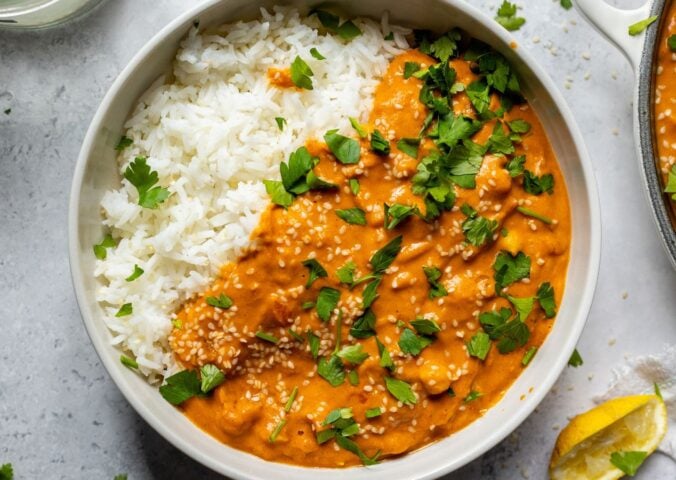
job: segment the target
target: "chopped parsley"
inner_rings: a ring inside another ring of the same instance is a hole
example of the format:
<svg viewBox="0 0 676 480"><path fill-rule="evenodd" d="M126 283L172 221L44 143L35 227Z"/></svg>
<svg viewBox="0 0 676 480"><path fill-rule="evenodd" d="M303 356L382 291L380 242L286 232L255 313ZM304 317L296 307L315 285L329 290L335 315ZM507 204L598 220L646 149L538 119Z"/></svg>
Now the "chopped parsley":
<svg viewBox="0 0 676 480"><path fill-rule="evenodd" d="M308 278L304 288L309 289L316 280L320 278L324 278L328 276L327 272L324 268L315 258L311 259L303 260L302 265L309 269Z"/></svg>
<svg viewBox="0 0 676 480"><path fill-rule="evenodd" d="M347 376L348 382L353 386L355 386L359 385L359 378L357 370L352 370L348 372Z"/></svg>
<svg viewBox="0 0 676 480"><path fill-rule="evenodd" d="M534 305L535 297L526 297L520 298L507 295L507 298L514 307L517 313L518 319L523 322L525 321L532 311Z"/></svg>
<svg viewBox="0 0 676 480"><path fill-rule="evenodd" d="M287 120L285 118L281 117L275 117L275 121L280 131L283 131L286 124L287 124Z"/></svg>
<svg viewBox="0 0 676 480"><path fill-rule="evenodd" d="M442 330L437 323L437 322L431 319L423 318L419 318L410 322L412 326L413 326L417 333L424 335L434 335Z"/></svg>
<svg viewBox="0 0 676 480"><path fill-rule="evenodd" d="M523 184L524 190L528 193L535 195L539 195L546 192L550 195L553 193L554 181L553 175L549 174L545 174L539 177L528 170L524 170Z"/></svg>
<svg viewBox="0 0 676 480"><path fill-rule="evenodd" d="M572 354L568 362L568 365L572 367L576 368L582 365L583 365L584 362L580 354L577 349L575 349Z"/></svg>
<svg viewBox="0 0 676 480"><path fill-rule="evenodd" d="M363 226L367 224L365 213L362 209L354 207L356 208L340 209L335 210L335 214L344 221L349 224L355 225L359 225Z"/></svg>
<svg viewBox="0 0 676 480"><path fill-rule="evenodd" d="M312 332L308 330L306 334L308 340L309 348L310 346L310 351L312 355L315 360L318 358L318 354L320 346L320 341L319 337Z"/></svg>
<svg viewBox="0 0 676 480"><path fill-rule="evenodd" d="M328 428L317 432L316 437L318 444L322 444L332 439L334 439L339 447L349 451L359 457L364 465L375 465L380 455L380 450L376 452L374 456L370 457L363 453L359 447L353 440L349 438L359 433L359 426L353 418L353 413L351 408L342 408L330 411L322 424Z"/></svg>
<svg viewBox="0 0 676 480"><path fill-rule="evenodd" d="M381 276L376 276L373 280L368 283L365 288L362 295L362 307L365 309L369 308L376 299L378 297L377 293L377 289L380 284L382 279Z"/></svg>
<svg viewBox="0 0 676 480"><path fill-rule="evenodd" d="M135 263L133 272L125 279L126 282L130 282L135 280L144 274L144 270L141 268L136 264Z"/></svg>
<svg viewBox="0 0 676 480"><path fill-rule="evenodd" d="M127 167L124 173L124 178L128 180L137 190L139 196L138 203L142 207L150 209L155 209L169 197L169 192L167 188L158 186L154 186L158 181L158 173L152 170L147 163L146 157L141 156L137 156Z"/></svg>
<svg viewBox="0 0 676 480"><path fill-rule="evenodd" d="M326 58L314 47L310 49L310 53L312 57L318 60L325 60Z"/></svg>
<svg viewBox="0 0 676 480"><path fill-rule="evenodd" d="M212 296L208 296L205 300L207 304L215 308L224 309L229 309L233 304L233 300L228 296L224 294L220 294L218 297Z"/></svg>
<svg viewBox="0 0 676 480"><path fill-rule="evenodd" d="M522 119L517 119L512 121L506 122L511 132L519 134L523 134L528 133L531 129L531 124L526 121Z"/></svg>
<svg viewBox="0 0 676 480"><path fill-rule="evenodd" d="M353 117L349 117L349 120L352 126L357 133L361 138L365 138L369 135L368 134L363 125L361 125L357 119Z"/></svg>
<svg viewBox="0 0 676 480"><path fill-rule="evenodd" d="M375 335L375 328L376 318L371 309L367 309L361 316L357 318L350 329L350 335L355 338L360 339L368 338Z"/></svg>
<svg viewBox="0 0 676 480"><path fill-rule="evenodd" d="M344 383L346 375L343 362L337 355L331 355L328 360L324 357L320 358L317 368L318 374L328 382L332 387L337 387Z"/></svg>
<svg viewBox="0 0 676 480"><path fill-rule="evenodd" d="M526 352L523 357L521 362L523 366L527 366L530 362L537 352L538 348L535 346L531 346Z"/></svg>
<svg viewBox="0 0 676 480"><path fill-rule="evenodd" d="M356 344L354 345L344 346L341 350L337 352L337 356L343 360L348 362L354 365L358 365L364 362L369 356L369 354L363 351L363 348L361 344Z"/></svg>
<svg viewBox="0 0 676 480"><path fill-rule="evenodd" d="M540 285L536 293L540 306L545 313L546 318L553 318L556 314L557 310L556 309L555 297L553 288L549 282L545 282Z"/></svg>
<svg viewBox="0 0 676 480"><path fill-rule="evenodd" d="M99 244L93 246L93 250L96 258L100 260L106 259L107 255L107 249L115 247L117 243L110 234L107 234Z"/></svg>
<svg viewBox="0 0 676 480"><path fill-rule="evenodd" d="M348 261L341 267L336 271L336 274L341 283L348 284L346 285L352 286L354 283L354 276L357 266L353 261Z"/></svg>
<svg viewBox="0 0 676 480"><path fill-rule="evenodd" d="M339 130L330 130L325 133L324 138L327 145L336 158L343 164L355 164L359 162L360 156L360 147L359 142L351 138L346 137L337 133Z"/></svg>
<svg viewBox="0 0 676 480"><path fill-rule="evenodd" d="M460 31L453 29L436 39L430 46L430 54L441 62L446 63L453 56L454 56L458 47L458 43L461 39Z"/></svg>
<svg viewBox="0 0 676 480"><path fill-rule="evenodd" d="M376 343L379 353L380 359L379 364L382 368L386 368L391 371L394 371L395 365L387 348L380 341L376 336L375 339Z"/></svg>
<svg viewBox="0 0 676 480"><path fill-rule="evenodd" d="M489 335L483 332L478 332L473 335L469 342L466 343L467 351L470 356L473 356L483 361L488 354L491 346L491 341Z"/></svg>
<svg viewBox="0 0 676 480"><path fill-rule="evenodd" d="M304 89L313 90L313 84L312 80L313 72L304 60L300 56L296 56L290 67L290 73L292 82L298 87Z"/></svg>
<svg viewBox="0 0 676 480"><path fill-rule="evenodd" d="M341 24L338 16L322 10L315 10L314 12L318 17L320 21L325 28L333 33L337 33L342 38L348 41L362 34L362 32L350 19Z"/></svg>
<svg viewBox="0 0 676 480"><path fill-rule="evenodd" d="M404 79L406 79L410 78L413 74L417 72L421 69L421 65L419 63L415 62L405 62L403 75Z"/></svg>
<svg viewBox="0 0 676 480"><path fill-rule="evenodd" d="M200 388L201 392L205 394L210 392L225 381L225 375L215 365L211 364L206 364L200 368L201 380Z"/></svg>
<svg viewBox="0 0 676 480"><path fill-rule="evenodd" d="M669 48L671 52L676 52L676 35L672 35L668 37L667 42Z"/></svg>
<svg viewBox="0 0 676 480"><path fill-rule="evenodd" d="M384 220L385 228L389 230L393 229L408 217L419 214L417 207L408 205L396 204L390 205L384 204Z"/></svg>
<svg viewBox="0 0 676 480"><path fill-rule="evenodd" d="M370 263L374 273L383 273L392 263L401 250L402 236L400 235L394 238L383 247L374 253L370 259Z"/></svg>
<svg viewBox="0 0 676 480"><path fill-rule="evenodd" d="M115 150L120 151L121 151L132 145L133 141L132 139L123 135L120 139L115 147Z"/></svg>
<svg viewBox="0 0 676 480"><path fill-rule="evenodd" d="M258 338L262 340L276 345L277 344L279 343L279 339L275 336L267 332L263 331L259 331L254 335Z"/></svg>
<svg viewBox="0 0 676 480"><path fill-rule="evenodd" d="M560 0L560 6L567 10L570 10L573 6L572 0Z"/></svg>
<svg viewBox="0 0 676 480"><path fill-rule="evenodd" d="M375 408L370 408L365 411L365 417L368 419L376 418L382 415L383 411L381 407L373 407Z"/></svg>
<svg viewBox="0 0 676 480"><path fill-rule="evenodd" d="M507 308L503 308L498 312L485 312L480 314L479 319L481 325L485 332L489 335L490 339L498 341L497 345L498 351L502 354L507 354L525 345L530 337L530 332L526 324L518 319L509 320L512 312Z"/></svg>
<svg viewBox="0 0 676 480"><path fill-rule="evenodd" d="M517 16L517 6L507 0L504 0L502 4L499 8L495 20L506 29L509 31L514 31L520 29L526 21L525 18Z"/></svg>
<svg viewBox="0 0 676 480"><path fill-rule="evenodd" d="M120 358L120 362L127 367L131 369L138 369L139 367L137 361L125 355L121 355Z"/></svg>
<svg viewBox="0 0 676 480"><path fill-rule="evenodd" d="M638 35L644 31L653 23L658 19L658 16L652 16L640 21L633 24L628 27L628 31L629 35L634 36Z"/></svg>
<svg viewBox="0 0 676 480"><path fill-rule="evenodd" d="M358 195L360 190L360 184L357 178L352 178L350 179L349 180L349 188L353 195Z"/></svg>
<svg viewBox="0 0 676 480"><path fill-rule="evenodd" d="M541 221L547 225L551 225L554 221L552 219L544 215L538 213L530 209L521 206L517 206L516 209L518 212L526 216L534 218Z"/></svg>
<svg viewBox="0 0 676 480"><path fill-rule="evenodd" d="M523 174L524 172L526 159L525 155L522 155L513 157L506 163L505 168L508 172L511 178L513 178Z"/></svg>
<svg viewBox="0 0 676 480"><path fill-rule="evenodd" d="M468 243L475 246L479 247L485 244L487 241L492 240L494 234L498 226L498 222L495 220L490 220L481 216L469 205L465 203L461 208L462 213L467 217L462 224L462 230Z"/></svg>
<svg viewBox="0 0 676 480"><path fill-rule="evenodd" d="M505 131L502 122L498 121L495 125L491 136L488 141L488 151L494 154L501 154L505 155L514 153L515 149L513 142L509 135Z"/></svg>
<svg viewBox="0 0 676 480"><path fill-rule="evenodd" d="M418 151L420 143L420 138L403 138L398 141L396 145L398 150L407 155L417 160L418 155Z"/></svg>
<svg viewBox="0 0 676 480"><path fill-rule="evenodd" d="M671 169L671 170L668 174L667 184L665 189L665 193L672 194L671 196L673 200L676 200L676 164Z"/></svg>
<svg viewBox="0 0 676 480"><path fill-rule="evenodd" d="M387 376L384 377L387 390L399 401L406 405L413 405L417 403L417 399L411 387L407 382Z"/></svg>
<svg viewBox="0 0 676 480"><path fill-rule="evenodd" d="M11 463L7 463L0 466L0 480L13 480L14 476L14 473L13 468Z"/></svg>
<svg viewBox="0 0 676 480"><path fill-rule="evenodd" d="M201 387L201 382L196 372L191 370L184 370L164 379L166 384L160 386L159 390L163 398L173 405L178 405L195 396L199 396L203 394Z"/></svg>
<svg viewBox="0 0 676 480"><path fill-rule="evenodd" d="M433 339L425 336L418 336L410 328L405 328L402 332L399 339L398 344L402 352L402 353L417 357L422 351L425 348L432 343Z"/></svg>
<svg viewBox="0 0 676 480"><path fill-rule="evenodd" d="M630 476L634 476L641 465L647 457L647 452L641 451L627 451L625 452L614 452L611 454L610 461L613 465L619 469L625 474Z"/></svg>
<svg viewBox="0 0 676 480"><path fill-rule="evenodd" d="M269 443L274 443L285 426L287 422L287 418L282 418L273 430L270 435L268 439Z"/></svg>
<svg viewBox="0 0 676 480"><path fill-rule="evenodd" d="M504 288L521 279L530 277L530 272L531 262L530 258L522 252L518 252L517 255L513 255L509 252L503 250L497 255L493 266L494 272L494 277L496 284L496 292L500 292Z"/></svg>
<svg viewBox="0 0 676 480"><path fill-rule="evenodd" d="M316 307L317 313L320 319L325 322L329 320L340 299L340 291L329 287L322 287L316 302Z"/></svg>
<svg viewBox="0 0 676 480"><path fill-rule="evenodd" d="M429 287L428 293L428 297L431 299L447 296L448 292L444 286L439 280L441 277L442 273L440 269L436 267L432 266L422 266L423 270L427 280Z"/></svg>
<svg viewBox="0 0 676 480"><path fill-rule="evenodd" d="M378 130L374 130L371 135L370 143L371 149L374 152L381 155L388 155L390 152L390 143Z"/></svg>
<svg viewBox="0 0 676 480"><path fill-rule="evenodd" d="M263 180L266 189L266 193L271 197L272 202L285 208L288 208L292 203L294 199L294 195L291 194L286 191L281 181Z"/></svg>
<svg viewBox="0 0 676 480"><path fill-rule="evenodd" d="M473 390L469 392L469 394L463 399L464 403L469 403L476 400L482 396L483 394L477 391Z"/></svg>
<svg viewBox="0 0 676 480"><path fill-rule="evenodd" d="M301 342L301 343L305 341L305 339L301 335L291 328L288 328L287 331L288 334L297 341Z"/></svg>
<svg viewBox="0 0 676 480"><path fill-rule="evenodd" d="M118 311L115 315L115 317L122 317L131 315L133 312L133 308L132 303L125 303L120 307Z"/></svg>

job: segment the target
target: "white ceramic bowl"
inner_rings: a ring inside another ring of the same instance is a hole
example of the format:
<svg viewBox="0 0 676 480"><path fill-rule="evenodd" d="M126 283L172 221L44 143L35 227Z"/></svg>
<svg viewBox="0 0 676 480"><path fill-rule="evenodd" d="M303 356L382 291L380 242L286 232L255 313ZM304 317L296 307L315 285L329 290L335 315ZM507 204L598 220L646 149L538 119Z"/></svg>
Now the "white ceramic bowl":
<svg viewBox="0 0 676 480"><path fill-rule="evenodd" d="M159 33L136 55L110 88L95 116L87 134L76 166L71 195L69 225L71 267L75 289L85 325L102 362L121 391L141 416L166 439L196 460L221 473L237 479L292 478L296 480L385 478L389 480L434 478L458 468L476 458L507 436L532 412L549 390L566 364L582 331L591 304L597 277L600 254L600 224L597 193L591 165L580 134L568 109L554 84L523 48L509 46L514 40L506 30L461 0L348 0L335 2L352 15L378 18L388 9L393 23L442 31L457 26L488 43L508 57L520 74L525 95L537 112L548 133L567 183L572 211L572 247L566 289L554 327L539 352L498 404L464 430L413 453L368 468L360 467L339 470L303 468L268 462L220 443L200 430L161 397L157 391L119 363L119 351L110 345L111 337L102 319L102 312L95 300L94 258L91 247L102 235L99 206L103 192L119 184L114 147L123 130L123 123L141 93L160 75L168 70L181 40L197 18L205 26L255 17L259 7L288 2L257 0L209 0L174 21ZM294 5L307 8L319 2L293 1Z"/></svg>

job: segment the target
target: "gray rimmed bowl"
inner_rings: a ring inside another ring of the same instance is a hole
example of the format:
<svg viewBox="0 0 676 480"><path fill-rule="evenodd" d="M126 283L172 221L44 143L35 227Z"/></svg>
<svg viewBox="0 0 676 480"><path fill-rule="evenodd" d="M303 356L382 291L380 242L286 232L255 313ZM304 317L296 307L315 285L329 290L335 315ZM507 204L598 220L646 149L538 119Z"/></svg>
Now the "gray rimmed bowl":
<svg viewBox="0 0 676 480"><path fill-rule="evenodd" d="M203 27L256 17L259 7L290 3L306 11L321 2L310 0L281 1L265 0L207 0L169 24L145 45L118 77L103 100L86 135L75 170L69 209L69 252L74 286L85 326L103 364L123 394L140 415L167 440L193 458L220 473L236 479L292 478L296 480L351 480L381 478L392 480L431 479L459 468L488 450L510 434L539 404L565 367L585 324L595 290L600 258L601 234L598 196L591 163L577 125L556 86L541 68L504 28L462 0L344 0L336 3L352 15L380 18L384 11L389 11L391 22L439 31L458 26L503 53L519 72L525 95L539 116L548 134L567 184L572 213L572 241L566 287L557 318L548 337L533 360L507 391L501 400L482 417L457 433L419 450L368 468L327 469L307 468L269 462L221 443L202 431L162 398L157 390L120 363L120 351L110 344L111 336L103 320L103 313L95 298L94 258L92 247L103 236L99 204L105 191L120 186L114 147L123 132L123 124L141 94L161 75L168 71L181 41L198 17Z"/></svg>
<svg viewBox="0 0 676 480"><path fill-rule="evenodd" d="M610 6L603 0L576 0L575 5L591 24L620 49L629 60L636 74L636 82L634 104L634 130L635 142L646 193L659 233L672 265L676 270L676 218L670 205L671 199L664 193L659 166L659 158L656 152L654 108L654 83L659 36L662 21L655 22L641 35L631 37L628 33L628 26L654 15L661 18L670 3L666 0L651 0L636 9L624 10Z"/></svg>

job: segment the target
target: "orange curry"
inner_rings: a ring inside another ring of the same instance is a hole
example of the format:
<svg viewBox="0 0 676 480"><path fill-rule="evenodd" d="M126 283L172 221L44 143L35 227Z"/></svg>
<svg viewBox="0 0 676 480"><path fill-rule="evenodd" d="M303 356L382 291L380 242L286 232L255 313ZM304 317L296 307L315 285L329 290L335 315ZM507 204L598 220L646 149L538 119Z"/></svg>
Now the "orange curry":
<svg viewBox="0 0 676 480"><path fill-rule="evenodd" d="M674 221L676 221L676 3L672 2L665 13L657 51L657 68L655 74L655 109L654 113L657 150L659 158L659 165L664 183L666 194L672 199L671 203Z"/></svg>
<svg viewBox="0 0 676 480"><path fill-rule="evenodd" d="M318 467L343 467L404 454L464 428L497 402L531 359L548 334L564 290L570 243L570 210L564 180L545 133L534 111L524 100L499 112L501 104L496 84L484 88L486 80L478 61L452 56L449 65L457 72L449 95L451 112L439 108L437 119L429 124L431 97L421 102L421 92L438 60L415 49L394 58L376 91L372 112L361 133L357 163L340 163L332 147L317 139L307 143L314 176L331 185L294 195L287 208L274 203L265 211L252 237L252 248L236 262L224 266L220 277L204 294L186 303L177 314L170 342L177 361L189 371L214 364L226 378L211 394L183 401L179 408L199 427L226 444L272 461ZM444 137L446 155L465 153L462 162L454 164L449 204L434 187L419 187L429 178L434 150ZM490 93L485 109L465 92L472 87ZM449 140L461 127L444 130L456 119L475 129ZM377 130L386 139L376 150L368 138ZM399 140L422 138L416 153ZM270 79L289 78L275 70ZM479 148L478 157L466 153L473 148ZM546 177L550 186L537 184Z"/></svg>

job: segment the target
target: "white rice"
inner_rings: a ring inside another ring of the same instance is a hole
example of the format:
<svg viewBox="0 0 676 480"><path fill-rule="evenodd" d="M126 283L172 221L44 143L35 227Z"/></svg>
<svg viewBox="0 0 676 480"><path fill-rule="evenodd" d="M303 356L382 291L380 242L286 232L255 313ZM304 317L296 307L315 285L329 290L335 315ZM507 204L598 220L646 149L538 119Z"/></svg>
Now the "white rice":
<svg viewBox="0 0 676 480"><path fill-rule="evenodd" d="M94 269L99 283L97 295L114 343L137 359L140 372L153 382L177 369L168 344L172 316L184 301L207 287L224 263L234 260L249 243L249 238L269 200L261 180L279 177L278 164L309 138L321 138L326 130L338 128L345 134L353 135L348 119L350 115L365 120L370 110L375 87L393 57L407 48L406 29L388 26L386 17L379 23L366 19L354 19L363 34L349 42L322 32L317 17L302 17L296 9L276 8L271 12L262 10L260 20L222 26L216 33L200 34L194 28L184 40L177 55L171 82L161 78L143 95L125 127L134 144L118 155L120 173L138 155L146 156L149 165L159 173L159 185L167 187L172 196L155 210L140 208L136 189L124 179L120 188L106 193L102 201L103 222L120 242ZM313 91L270 87L266 71L271 66L287 68L299 54L313 70ZM118 318L114 316L122 304L133 303L133 315ZM146 272L135 281L125 282L137 263ZM309 51L313 46L327 58L323 62L313 58ZM288 121L283 133L279 130L274 117L283 117ZM394 31L394 41L383 40L388 32Z"/></svg>

